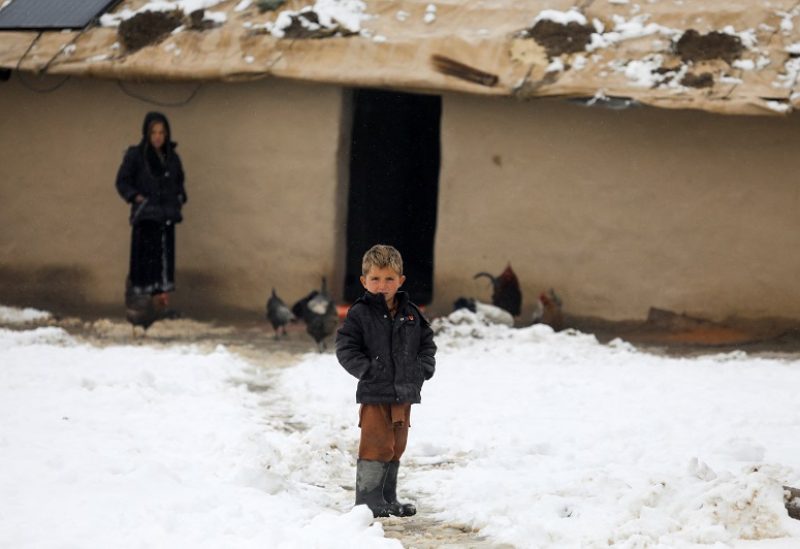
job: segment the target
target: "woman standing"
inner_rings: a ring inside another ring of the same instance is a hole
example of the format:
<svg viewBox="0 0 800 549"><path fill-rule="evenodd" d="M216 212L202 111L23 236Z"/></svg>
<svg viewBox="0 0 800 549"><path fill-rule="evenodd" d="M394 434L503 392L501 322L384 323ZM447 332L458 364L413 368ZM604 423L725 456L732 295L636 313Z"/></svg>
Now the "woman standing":
<svg viewBox="0 0 800 549"><path fill-rule="evenodd" d="M123 199L131 205L130 220L132 231L127 295L140 296L155 296L154 300L161 310L166 310L168 303L168 293L174 291L175 224L182 220L181 210L187 199L184 183L184 174L180 159L175 150L177 144L171 140L170 126L164 114L157 112L149 112L144 119L141 142L127 149L117 175L116 188Z"/></svg>

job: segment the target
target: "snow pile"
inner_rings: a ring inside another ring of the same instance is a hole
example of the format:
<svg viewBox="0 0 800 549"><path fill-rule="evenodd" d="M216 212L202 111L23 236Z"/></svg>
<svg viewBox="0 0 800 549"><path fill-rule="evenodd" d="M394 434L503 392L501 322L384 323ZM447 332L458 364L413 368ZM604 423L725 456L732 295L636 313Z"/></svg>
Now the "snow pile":
<svg viewBox="0 0 800 549"><path fill-rule="evenodd" d="M318 471L336 470L338 453L287 431L285 421L268 416L259 395L247 390L246 383L264 382L244 363L221 348L205 355L187 346L157 351L143 347L111 347L100 349L82 345L58 328L41 328L27 333L0 329L0 418L0 546L19 548L63 547L71 543L86 547L251 547L302 548L399 547L397 541L384 539L382 528L364 507L351 510L352 492L320 487L326 480ZM349 470L353 464L344 458L340 468Z"/></svg>
<svg viewBox="0 0 800 549"><path fill-rule="evenodd" d="M585 17L578 9L573 8L567 11L563 11L551 9L547 9L543 10L535 17L531 26L533 26L540 21L547 20L563 25L567 25L572 22L582 25L588 24Z"/></svg>
<svg viewBox="0 0 800 549"><path fill-rule="evenodd" d="M435 518L480 528L480 534L521 548L636 547L682 547L697 544L734 544L744 540L800 537L800 523L789 518L784 507L782 485L800 485L800 468L796 467L796 435L800 426L800 404L793 389L800 383L800 363L751 358L741 352L691 359L667 358L641 353L619 340L603 346L592 336L573 332L553 333L546 325L516 330L483 323L477 315L463 311L435 323L439 348L437 374L423 387L422 404L412 408L410 440L401 475L400 491L425 514L435 513ZM354 402L355 380L342 370L332 355L312 356L284 374L277 390L293 399L298 420L322 422L338 448L355 445L357 406Z"/></svg>
<svg viewBox="0 0 800 549"><path fill-rule="evenodd" d="M423 20L426 24L430 24L436 21L437 13L437 9L435 4L427 4Z"/></svg>
<svg viewBox="0 0 800 549"><path fill-rule="evenodd" d="M100 17L100 22L101 26L110 27L117 27L123 21L131 18L140 13L149 12L171 12L177 10L182 10L186 15L201 9L205 10L222 2L224 0L155 0L147 3L135 10L131 10L126 8L115 13L106 13ZM228 16L223 12L206 12L204 15L204 20L213 21L217 23L224 23Z"/></svg>
<svg viewBox="0 0 800 549"><path fill-rule="evenodd" d="M15 345L19 346L42 345L71 345L75 342L63 329L55 327L42 327L31 330L21 331L11 330L0 328L0 350Z"/></svg>
<svg viewBox="0 0 800 549"><path fill-rule="evenodd" d="M240 2L235 6L234 11L238 13L244 11L248 8L249 8L251 4L251 0L240 0Z"/></svg>
<svg viewBox="0 0 800 549"><path fill-rule="evenodd" d="M350 34L356 34L361 32L361 22L368 17L365 13L366 5L362 0L318 0L311 6L307 6L299 10L281 10L274 22L268 22L261 27L277 38L294 37L296 32L289 34L289 29L299 26L308 35L342 32Z"/></svg>
<svg viewBox="0 0 800 549"><path fill-rule="evenodd" d="M788 12L782 11L776 11L775 14L781 18L780 29L784 35L790 35L794 28L794 24L793 20L800 12L800 6L795 6L792 10Z"/></svg>
<svg viewBox="0 0 800 549"><path fill-rule="evenodd" d="M460 347L464 341L469 342L480 339L491 339L495 340L512 339L517 332L507 323L496 317L493 311L484 309L481 303L477 303L478 307L475 313L465 308L456 310L446 317L440 317L433 320L431 326L437 339L437 345L448 347ZM530 328L533 331L541 331L545 333L552 333L553 329L546 325L536 325Z"/></svg>
<svg viewBox="0 0 800 549"><path fill-rule="evenodd" d="M797 84L798 78L800 75L800 57L789 57L784 64L784 72L778 75L778 81L772 84L776 87L787 88L792 88Z"/></svg>
<svg viewBox="0 0 800 549"><path fill-rule="evenodd" d="M0 324L23 324L44 321L49 319L53 316L48 312L30 308L18 308L0 305Z"/></svg>
<svg viewBox="0 0 800 549"><path fill-rule="evenodd" d="M607 48L623 41L654 35L659 35L674 38L680 35L681 31L653 23L647 23L650 15L642 14L628 19L619 15L612 15L614 26L612 30L605 32L601 22L595 20L594 25L597 32L592 34L590 43L587 47L587 51L592 51L603 48Z"/></svg>

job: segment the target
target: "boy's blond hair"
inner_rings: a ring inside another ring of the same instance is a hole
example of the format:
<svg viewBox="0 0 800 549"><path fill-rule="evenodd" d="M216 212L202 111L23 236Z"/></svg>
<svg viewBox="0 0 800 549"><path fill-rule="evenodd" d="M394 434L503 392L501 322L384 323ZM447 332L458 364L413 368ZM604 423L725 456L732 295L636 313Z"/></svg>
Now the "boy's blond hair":
<svg viewBox="0 0 800 549"><path fill-rule="evenodd" d="M379 268L389 267L396 271L399 275L403 275L403 261L400 252L392 246L381 244L376 244L365 253L362 259L362 275L366 276L372 266Z"/></svg>

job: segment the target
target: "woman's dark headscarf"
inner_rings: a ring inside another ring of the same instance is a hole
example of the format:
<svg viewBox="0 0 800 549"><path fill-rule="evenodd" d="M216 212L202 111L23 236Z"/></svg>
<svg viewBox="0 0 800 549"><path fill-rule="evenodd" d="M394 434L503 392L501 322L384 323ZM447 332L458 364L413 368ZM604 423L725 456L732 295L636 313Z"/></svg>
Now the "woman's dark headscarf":
<svg viewBox="0 0 800 549"><path fill-rule="evenodd" d="M162 113L153 111L147 113L144 119L142 130L142 144L149 144L150 131L153 124L159 122L164 125L166 135L165 138L165 152L168 152L178 144L172 141L171 140L171 129L167 117Z"/></svg>
<svg viewBox="0 0 800 549"><path fill-rule="evenodd" d="M163 149L163 159L168 158L178 143L171 141L171 129L167 117L162 113L153 111L146 114L142 128L142 139L140 143L140 147L146 159L146 163L152 172L158 174L162 174L166 171L166 167L165 163L153 149L150 144L150 134L152 127L155 123L162 123L165 130L165 139Z"/></svg>

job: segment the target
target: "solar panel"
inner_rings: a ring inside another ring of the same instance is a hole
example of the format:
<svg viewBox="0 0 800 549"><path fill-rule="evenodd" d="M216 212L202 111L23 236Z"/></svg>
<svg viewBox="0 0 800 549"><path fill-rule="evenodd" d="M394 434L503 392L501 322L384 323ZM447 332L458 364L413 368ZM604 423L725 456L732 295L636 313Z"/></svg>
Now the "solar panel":
<svg viewBox="0 0 800 549"><path fill-rule="evenodd" d="M41 30L64 29L80 29L85 27L96 17L106 11L120 0L13 0L4 8L0 9L0 30Z"/></svg>

